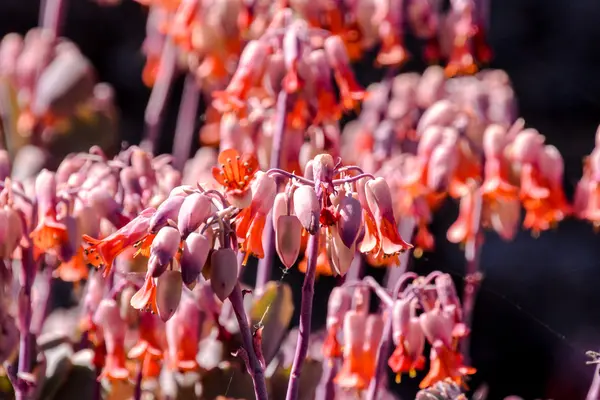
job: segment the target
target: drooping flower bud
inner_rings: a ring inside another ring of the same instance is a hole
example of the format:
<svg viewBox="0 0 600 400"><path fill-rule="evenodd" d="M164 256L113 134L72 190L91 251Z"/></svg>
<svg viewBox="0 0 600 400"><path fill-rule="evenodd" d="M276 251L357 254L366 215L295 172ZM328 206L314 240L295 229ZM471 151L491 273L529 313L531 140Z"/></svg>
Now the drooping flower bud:
<svg viewBox="0 0 600 400"><path fill-rule="evenodd" d="M512 144L510 155L513 161L519 162L524 164L533 163L537 161L539 155L543 148L544 138L536 129L526 129L517 134Z"/></svg>
<svg viewBox="0 0 600 400"><path fill-rule="evenodd" d="M456 147L452 146L440 145L434 149L429 160L429 164L427 172L427 187L438 192L444 191L448 186L451 178L458 164L458 156Z"/></svg>
<svg viewBox="0 0 600 400"><path fill-rule="evenodd" d="M274 178L261 171L258 171L255 176L251 184L252 200L252 207L257 207L255 212L262 214L268 214L272 207L277 193L277 185Z"/></svg>
<svg viewBox="0 0 600 400"><path fill-rule="evenodd" d="M355 242L348 249L342 241L337 228L332 228L330 237L327 238L326 246L327 256L333 271L336 275L344 276L349 269L355 256Z"/></svg>
<svg viewBox="0 0 600 400"><path fill-rule="evenodd" d="M436 307L420 315L421 326L428 341L432 344L438 340L440 340L446 347L451 348L452 342L452 336L454 325L452 314L445 311L440 307Z"/></svg>
<svg viewBox="0 0 600 400"><path fill-rule="evenodd" d="M201 193L193 193L186 197L180 208L178 216L178 228L183 239L186 239L189 234L197 229L213 212L213 206L209 197Z"/></svg>
<svg viewBox="0 0 600 400"><path fill-rule="evenodd" d="M277 226L275 230L276 238L276 251L285 267L290 268L294 265L300 253L302 238L302 225L298 218L294 215L280 215L277 221Z"/></svg>
<svg viewBox="0 0 600 400"><path fill-rule="evenodd" d="M180 271L171 270L167 270L156 280L156 304L159 317L165 322L169 320L172 317L180 303L182 291L182 276Z"/></svg>
<svg viewBox="0 0 600 400"><path fill-rule="evenodd" d="M349 355L353 353L358 349L362 350L366 337L365 325L366 323L367 315L359 312L350 310L344 315L343 332L345 345L344 346L344 354Z"/></svg>
<svg viewBox="0 0 600 400"><path fill-rule="evenodd" d="M316 193L312 187L304 185L299 187L294 191L293 200L294 212L298 218L303 227L312 235L317 234L319 227L319 216L321 208Z"/></svg>
<svg viewBox="0 0 600 400"><path fill-rule="evenodd" d="M177 223L178 219L179 212L184 201L186 197L182 196L174 195L169 197L163 202L159 205L156 212L150 221L149 232L152 234L157 232L161 228L167 224L170 219Z"/></svg>
<svg viewBox="0 0 600 400"><path fill-rule="evenodd" d="M152 277L156 278L162 275L173 259L178 252L181 240L181 236L178 230L170 226L165 226L159 230L152 242L150 249L150 257L148 263L148 271Z"/></svg>
<svg viewBox="0 0 600 400"><path fill-rule="evenodd" d="M277 228L277 222L280 216L287 215L289 214L288 210L289 206L289 202L290 200L286 192L281 192L276 195L273 205L272 214L273 229L276 230Z"/></svg>
<svg viewBox="0 0 600 400"><path fill-rule="evenodd" d="M314 158L312 163L313 173L313 178L317 184L321 183L325 184L329 184L333 178L333 174L335 166L335 164L332 156L328 154L319 154Z"/></svg>
<svg viewBox="0 0 600 400"><path fill-rule="evenodd" d="M235 252L229 248L222 248L213 252L211 256L211 271L210 278L211 286L215 294L221 301L225 301L233 290L238 280L238 271L237 258Z"/></svg>
<svg viewBox="0 0 600 400"><path fill-rule="evenodd" d="M190 285L197 279L206 263L209 253L213 245L212 230L210 229L203 234L192 232L186 239L183 246L183 252L180 261L182 278L185 285Z"/></svg>
<svg viewBox="0 0 600 400"><path fill-rule="evenodd" d="M358 200L351 196L343 196L339 204L339 215L340 217L337 223L338 232L341 240L344 245L349 249L355 243L361 228L362 228L362 206Z"/></svg>

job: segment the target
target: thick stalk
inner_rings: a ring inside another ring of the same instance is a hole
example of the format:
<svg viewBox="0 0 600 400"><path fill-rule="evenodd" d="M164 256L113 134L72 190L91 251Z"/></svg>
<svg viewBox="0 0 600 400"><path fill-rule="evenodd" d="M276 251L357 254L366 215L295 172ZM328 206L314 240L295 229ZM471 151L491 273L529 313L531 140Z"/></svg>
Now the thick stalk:
<svg viewBox="0 0 600 400"><path fill-rule="evenodd" d="M586 400L600 400L600 362L595 368L593 380L590 388L586 397Z"/></svg>
<svg viewBox="0 0 600 400"><path fill-rule="evenodd" d="M268 396L263 367L260 362L255 351L253 338L247 318L243 303L243 297L240 285L238 282L229 297L232 307L238 321L243 346L248 356L249 372L252 378L254 386L256 400L267 400Z"/></svg>
<svg viewBox="0 0 600 400"><path fill-rule="evenodd" d="M32 288L36 272L36 265L33 259L31 249L22 248L22 264L20 280L21 284L21 291L19 303L19 321L20 329L19 356L17 380L15 390L16 400L27 400L28 385L19 378L22 374L27 374L31 372L32 367L31 363L33 347L35 344L35 338L30 330L32 317L31 298Z"/></svg>
<svg viewBox="0 0 600 400"><path fill-rule="evenodd" d="M142 143L144 149L153 153L156 151L157 144L164 114L164 108L170 92L176 69L177 51L175 45L171 39L167 38L162 52L156 82L152 89L151 94L145 112L145 117L146 129Z"/></svg>
<svg viewBox="0 0 600 400"><path fill-rule="evenodd" d="M134 390L134 397L133 395L134 400L140 400L142 395L143 370L143 366L144 360L142 360L139 365L139 367L137 372L135 385Z"/></svg>
<svg viewBox="0 0 600 400"><path fill-rule="evenodd" d="M300 375L302 371L302 367L308 351L311 328L312 311L314 292L314 285L316 274L317 260L319 252L319 231L317 234L310 236L308 244L308 264L302 289L302 295L298 339L294 357L286 396L286 400L297 400L298 396L300 381Z"/></svg>
<svg viewBox="0 0 600 400"><path fill-rule="evenodd" d="M270 161L270 169L274 168L279 169L282 156L283 142L283 138L286 124L288 96L286 91L282 89L279 93L276 106L276 115L277 119L273 134ZM273 225L269 223L266 226L264 241L266 245L264 257L258 261L256 282L255 287L259 292L269 280L271 275L271 270L273 262L274 249L275 251Z"/></svg>
<svg viewBox="0 0 600 400"><path fill-rule="evenodd" d="M65 12L67 5L65 0L43 0L41 4L39 25L43 28L52 31L55 37L59 36L61 30Z"/></svg>
<svg viewBox="0 0 600 400"><path fill-rule="evenodd" d="M392 324L391 307L387 307L389 311L385 322L382 337L377 350L376 361L376 367L374 376L369 385L366 400L375 400L379 391L379 387L381 387L386 375L385 373L387 362L387 357L390 351L392 340ZM393 283L392 298L394 302L398 297L406 279L399 279L407 270L412 250L408 250L400 255L400 266L393 269L398 270L397 277ZM410 228L410 237L412 237L412 232L414 229L414 220L406 218L406 229ZM400 230L402 233L402 224ZM388 279L388 285L390 284Z"/></svg>
<svg viewBox="0 0 600 400"><path fill-rule="evenodd" d="M199 102L200 92L194 76L188 73L185 82L182 98L180 104L179 111L175 133L173 147L173 166L181 172L186 162L189 157L193 138L196 119L196 115Z"/></svg>
<svg viewBox="0 0 600 400"><path fill-rule="evenodd" d="M475 201L472 220L473 224L472 237L467 241L465 249L465 258L466 262L465 273L465 283L463 297L463 318L466 325L470 330L472 323L472 316L475 304L477 292L481 282L482 276L480 269L481 231L482 196L480 189L475 192ZM462 340L461 345L461 351L466 365L470 363L469 350L470 344L469 335Z"/></svg>

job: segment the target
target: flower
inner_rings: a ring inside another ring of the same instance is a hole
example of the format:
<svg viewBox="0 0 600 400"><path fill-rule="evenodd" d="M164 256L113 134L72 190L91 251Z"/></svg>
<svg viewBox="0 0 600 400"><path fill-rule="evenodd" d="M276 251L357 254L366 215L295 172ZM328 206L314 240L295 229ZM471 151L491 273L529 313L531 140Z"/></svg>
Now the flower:
<svg viewBox="0 0 600 400"><path fill-rule="evenodd" d="M251 197L250 184L254 176L258 170L258 160L252 155L245 154L240 156L236 150L232 149L228 149L221 152L218 157L218 163L221 167L213 167L212 172L214 178L217 182L225 187L225 191L229 201L240 208L244 208L248 206L252 199Z"/></svg>

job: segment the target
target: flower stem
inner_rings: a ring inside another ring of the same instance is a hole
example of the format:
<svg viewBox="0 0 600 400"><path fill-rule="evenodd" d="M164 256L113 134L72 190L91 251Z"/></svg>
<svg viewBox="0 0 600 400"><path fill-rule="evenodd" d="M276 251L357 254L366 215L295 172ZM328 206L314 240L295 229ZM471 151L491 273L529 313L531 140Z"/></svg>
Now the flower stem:
<svg viewBox="0 0 600 400"><path fill-rule="evenodd" d="M134 390L134 394L133 399L136 400L140 400L141 398L142 392L143 370L143 365L144 361L141 361L137 372Z"/></svg>
<svg viewBox="0 0 600 400"><path fill-rule="evenodd" d="M243 346L247 354L249 363L250 370L249 372L252 378L254 386L256 400L268 400L268 395L263 368L256 354L254 347L252 334L249 325L243 303L243 297L240 285L237 283L232 293L230 294L229 299L238 322Z"/></svg>
<svg viewBox="0 0 600 400"><path fill-rule="evenodd" d="M466 266L465 269L465 283L463 297L463 319L467 328L471 328L473 313L477 292L481 282L482 276L480 269L481 235L480 231L481 225L482 204L483 200L481 190L477 190L475 194L475 201L472 220L473 226L473 236L466 242L465 253ZM470 342L469 340L470 334L461 341L461 352L467 366L470 361L469 352Z"/></svg>
<svg viewBox="0 0 600 400"><path fill-rule="evenodd" d="M199 102L200 92L193 75L188 74L185 81L182 98L181 100L175 133L172 153L174 167L180 171L182 171L186 161L189 157L193 138L196 119L196 114Z"/></svg>
<svg viewBox="0 0 600 400"><path fill-rule="evenodd" d="M391 312L389 312L385 321L382 337L377 350L376 359L376 367L374 376L369 385L366 400L375 400L380 387L386 375L385 370L387 358L392 344L392 319ZM408 264L410 259L411 250L408 250L400 255L400 266L394 269L395 271L392 284L388 278L388 287L393 284L392 298L395 303L406 280L401 278L405 273L408 268ZM405 233L403 229L410 232L409 234L411 238L414 230L414 219L408 219L403 220L404 224L401 223L400 229L401 233ZM387 308L391 311L391 307Z"/></svg>
<svg viewBox="0 0 600 400"><path fill-rule="evenodd" d="M311 327L314 287L319 249L319 232L315 235L311 235L308 244L308 264L302 289L302 295L298 339L290 375L290 379L286 396L286 400L297 400L298 396L300 381L300 375L302 371L302 367L308 351L309 342Z"/></svg>
<svg viewBox="0 0 600 400"><path fill-rule="evenodd" d="M60 32L64 18L65 11L67 7L66 1L62 0L42 0L42 6L40 10L40 16L39 25L43 28L51 30L56 39L60 34Z"/></svg>
<svg viewBox="0 0 600 400"><path fill-rule="evenodd" d="M22 248L22 264L20 280L21 284L21 301L19 301L19 325L20 329L19 356L17 380L15 390L16 400L23 400L27 398L27 393L29 388L27 384L21 380L20 374L27 374L31 372L32 367L31 363L32 355L32 348L35 343L35 338L30 329L32 317L31 296L33 283L35 279L36 269L36 264L33 259L32 250L28 249Z"/></svg>
<svg viewBox="0 0 600 400"><path fill-rule="evenodd" d="M270 169L279 169L282 156L283 142L283 138L285 130L287 111L288 96L286 91L282 89L278 95L276 106L276 113L277 119L273 134L270 161ZM266 245L264 257L259 260L255 288L257 290L261 290L270 278L274 252L274 236L273 225L269 223L266 226L264 241Z"/></svg>
<svg viewBox="0 0 600 400"><path fill-rule="evenodd" d="M323 368L323 372L322 377L317 387L315 394L315 399L324 400L334 400L336 392L335 388L334 379L336 375L337 371L337 360L329 360L329 362L324 362Z"/></svg>
<svg viewBox="0 0 600 400"><path fill-rule="evenodd" d="M585 400L600 400L600 364L598 364L595 369L594 374L593 380Z"/></svg>
<svg viewBox="0 0 600 400"><path fill-rule="evenodd" d="M170 92L176 69L177 51L175 45L171 39L167 38L162 52L156 82L152 89L151 94L145 112L146 132L145 130L142 146L146 150L152 153L156 151L157 144L164 114L164 108Z"/></svg>

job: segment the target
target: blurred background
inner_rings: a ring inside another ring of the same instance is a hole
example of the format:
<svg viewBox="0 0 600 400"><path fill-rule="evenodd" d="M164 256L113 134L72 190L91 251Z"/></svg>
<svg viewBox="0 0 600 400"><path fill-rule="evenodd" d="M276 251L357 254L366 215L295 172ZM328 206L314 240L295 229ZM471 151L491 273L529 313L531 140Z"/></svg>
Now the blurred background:
<svg viewBox="0 0 600 400"><path fill-rule="evenodd" d="M476 305L472 338L473 364L479 371L469 385L475 389L485 382L490 386L489 399L499 399L512 394L528 399L543 398L574 400L585 398L594 370L593 366L586 365L585 351L600 349L600 289L600 237L584 222L568 220L557 229L535 238L521 232L512 244L505 243L494 234L487 235L482 258L485 279ZM488 37L495 56L490 67L505 69L512 80L519 103L520 114L530 127L534 127L547 137L547 142L558 147L566 161L565 186L570 197L582 171L582 157L592 150L596 128L600 122L600 0L497 0L491 2L491 16ZM100 7L90 0L67 1L69 7L63 29L64 35L74 41L95 66L99 80L113 85L120 114L118 133L122 141L137 144L143 131L144 109L150 92L140 80L145 58L140 49L145 33L145 12L140 5L130 0L113 7ZM414 267L421 275L435 269L451 273L460 285L463 277L463 255L459 248L444 241L445 232L457 215L457 204L447 204L435 219L432 230L438 239L436 252L415 260ZM39 0L0 0L0 36L12 32L24 33L38 24ZM176 84L168 107L160 148L160 152L169 152L183 83L181 78ZM355 68L360 81L364 84L379 80L383 74L372 67L372 58L367 58ZM334 279L321 278L317 285L316 304L324 304ZM298 300L303 275L295 271L284 278L293 285ZM420 381L405 379L398 390L408 398ZM405 70L421 70L424 66L413 60ZM62 296L56 297L55 306L69 306ZM323 326L325 314L317 314L315 325ZM383 270L369 271L380 278ZM280 272L275 269L273 278L280 279ZM203 105L197 114L200 126ZM251 281L252 268L246 273Z"/></svg>

